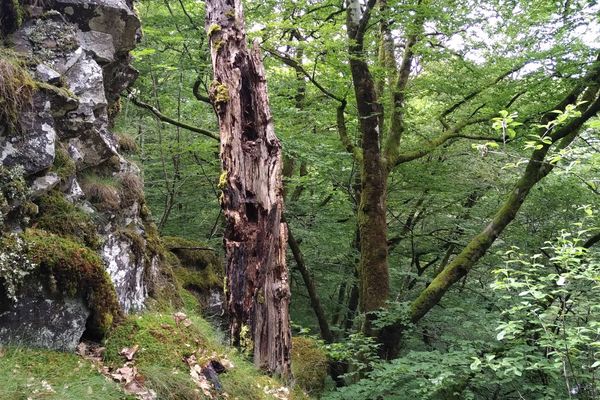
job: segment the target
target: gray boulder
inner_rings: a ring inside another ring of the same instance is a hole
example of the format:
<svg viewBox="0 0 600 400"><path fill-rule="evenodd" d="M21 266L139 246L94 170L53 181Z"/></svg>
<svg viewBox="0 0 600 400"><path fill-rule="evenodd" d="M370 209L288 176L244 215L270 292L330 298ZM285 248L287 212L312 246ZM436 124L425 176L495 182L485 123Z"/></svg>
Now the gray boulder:
<svg viewBox="0 0 600 400"><path fill-rule="evenodd" d="M15 345L24 345L64 351L74 351L85 331L86 323L90 313L82 299L57 299L50 296L40 287L37 295L26 296L0 310L0 343Z"/></svg>

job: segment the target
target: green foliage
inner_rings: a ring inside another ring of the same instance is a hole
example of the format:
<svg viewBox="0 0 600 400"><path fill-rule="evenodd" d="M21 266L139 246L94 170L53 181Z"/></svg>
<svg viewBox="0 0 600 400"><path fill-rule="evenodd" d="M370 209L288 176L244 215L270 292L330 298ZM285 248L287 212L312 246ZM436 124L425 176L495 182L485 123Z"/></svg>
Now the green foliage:
<svg viewBox="0 0 600 400"><path fill-rule="evenodd" d="M389 363L379 363L373 366L373 370L366 374L366 378L362 379L356 383L328 394L323 398L332 400L351 399L362 399L367 400L388 399L393 400L414 399L459 400L475 398L472 392L465 392L466 387L470 384L471 372L468 367L469 361L467 351L459 351L441 352L433 350L426 352L411 352Z"/></svg>
<svg viewBox="0 0 600 400"><path fill-rule="evenodd" d="M379 360L377 352L379 346L376 342L374 338L366 336L361 333L355 333L348 336L345 341L331 344L326 346L327 351L330 358L335 361L342 361L348 363L352 366L352 371L345 375L346 378L353 378L373 369Z"/></svg>
<svg viewBox="0 0 600 400"><path fill-rule="evenodd" d="M515 128L523 124L514 120L518 117L518 113L513 113L509 114L509 112L505 110L499 111L500 117L494 118L492 120L492 128L501 132L504 143L505 142L510 139L515 139L517 132L516 134Z"/></svg>
<svg viewBox="0 0 600 400"><path fill-rule="evenodd" d="M541 373L552 379L553 385L564 386L561 392L575 394L583 398L597 398L600 389L597 384L597 368L600 364L600 344L597 340L600 329L599 313L600 289L598 282L600 267L595 256L582 246L587 230L581 228L574 236L564 230L555 242L548 242L541 253L528 256L515 247L505 253L506 266L495 271L497 279L491 287L503 296L503 318L497 328L497 339L504 345L498 356L492 353L481 366L521 377L525 374Z"/></svg>
<svg viewBox="0 0 600 400"><path fill-rule="evenodd" d="M121 311L113 284L105 269L104 264L97 254L80 243L39 230L29 229L22 236L28 247L28 258L39 267L37 273L49 292L57 296L80 297L84 298L91 312L91 316L87 324L88 331L92 336L102 337L121 318Z"/></svg>

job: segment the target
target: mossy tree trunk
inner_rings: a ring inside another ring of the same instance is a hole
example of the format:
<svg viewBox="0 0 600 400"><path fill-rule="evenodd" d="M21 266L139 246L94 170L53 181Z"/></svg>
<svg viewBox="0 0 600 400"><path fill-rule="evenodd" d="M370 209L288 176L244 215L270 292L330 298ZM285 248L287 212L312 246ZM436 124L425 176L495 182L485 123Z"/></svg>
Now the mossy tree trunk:
<svg viewBox="0 0 600 400"><path fill-rule="evenodd" d="M358 210L358 226L360 234L360 263L359 268L360 310L368 316L362 330L367 334L373 334L370 322L372 312L384 307L389 295L389 281L387 249L386 198L387 176L387 169L383 160L380 146L382 125L382 110L378 101L374 81L363 54L365 26L366 19L361 15L359 1L349 2L347 17L348 27L350 66L360 122L361 142L361 177L360 200Z"/></svg>
<svg viewBox="0 0 600 400"><path fill-rule="evenodd" d="M252 349L255 364L260 368L284 376L289 376L291 339L288 310L290 295L285 255L287 237L285 224L281 221L283 212L282 159L280 142L275 135L268 101L265 74L257 44L252 50L247 49L241 0L211 0L206 2L206 27L210 40L214 80L211 86L210 94L219 119L223 173L220 184L223 190L221 201L227 225L224 237L226 256L227 295L232 340L235 345L244 345Z"/></svg>

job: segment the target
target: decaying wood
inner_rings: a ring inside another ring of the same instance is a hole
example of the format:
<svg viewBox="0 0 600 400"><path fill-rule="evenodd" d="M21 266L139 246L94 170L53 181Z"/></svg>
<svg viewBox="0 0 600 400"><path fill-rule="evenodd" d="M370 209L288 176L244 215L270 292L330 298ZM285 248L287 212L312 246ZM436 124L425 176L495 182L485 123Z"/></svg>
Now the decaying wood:
<svg viewBox="0 0 600 400"><path fill-rule="evenodd" d="M206 2L206 28L210 41L214 78L209 92L219 118L223 174L219 182L223 192L221 201L227 225L224 237L226 257L227 293L231 332L233 344L252 348L256 366L273 373L288 377L290 371L290 359L291 339L288 308L290 295L285 254L287 237L285 224L281 222L283 207L282 164L281 145L275 134L268 102L265 74L257 44L250 51L246 44L243 12L240 0L211 0Z"/></svg>

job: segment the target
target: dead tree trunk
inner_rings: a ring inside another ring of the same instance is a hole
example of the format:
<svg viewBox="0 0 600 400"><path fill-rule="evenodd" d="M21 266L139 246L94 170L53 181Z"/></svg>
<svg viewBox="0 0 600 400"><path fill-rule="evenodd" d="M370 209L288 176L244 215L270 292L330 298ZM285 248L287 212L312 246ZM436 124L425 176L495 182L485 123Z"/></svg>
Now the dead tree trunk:
<svg viewBox="0 0 600 400"><path fill-rule="evenodd" d="M265 74L257 44L251 50L247 49L241 0L208 0L206 4L206 28L210 41L214 78L209 92L219 118L223 174L219 182L223 192L221 202L226 220L224 240L226 256L227 294L232 342L252 349L255 365L272 373L288 376L290 372L290 359L291 339L288 308L290 295L285 255L287 238L286 227L281 221L283 211L282 160L280 143L275 134L268 102Z"/></svg>

